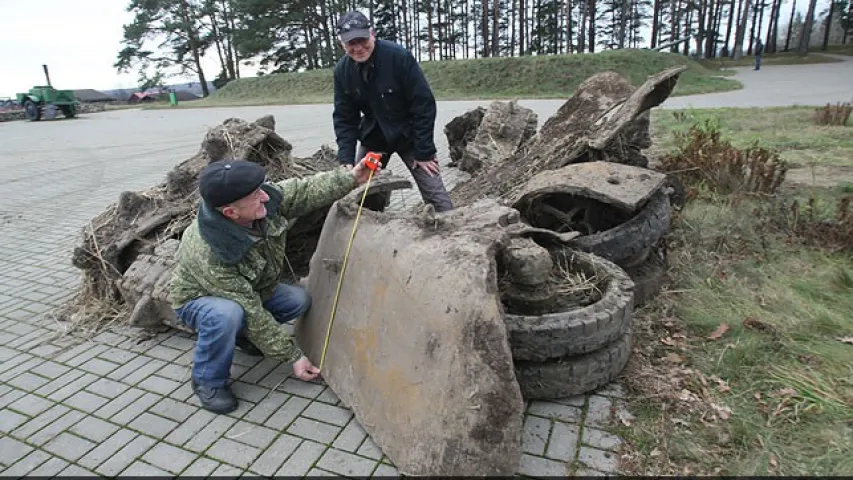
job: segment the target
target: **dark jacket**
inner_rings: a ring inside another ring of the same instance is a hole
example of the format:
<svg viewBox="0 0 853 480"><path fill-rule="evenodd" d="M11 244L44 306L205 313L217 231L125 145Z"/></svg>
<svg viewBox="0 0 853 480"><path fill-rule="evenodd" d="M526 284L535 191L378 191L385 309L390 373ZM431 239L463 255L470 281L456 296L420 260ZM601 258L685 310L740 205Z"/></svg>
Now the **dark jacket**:
<svg viewBox="0 0 853 480"><path fill-rule="evenodd" d="M337 62L334 71L334 104L333 121L338 149L338 161L343 164L353 164L355 160L356 144L359 140L369 148L376 148L364 142L369 133L375 139L378 132L371 131L379 126L387 143L381 147L391 151L405 151L412 147L418 160L432 159L436 152L433 136L436 113L435 100L427 81L416 59L403 47L392 42L377 39L371 59L362 66L346 55ZM367 83L362 76L362 68L367 68Z"/></svg>

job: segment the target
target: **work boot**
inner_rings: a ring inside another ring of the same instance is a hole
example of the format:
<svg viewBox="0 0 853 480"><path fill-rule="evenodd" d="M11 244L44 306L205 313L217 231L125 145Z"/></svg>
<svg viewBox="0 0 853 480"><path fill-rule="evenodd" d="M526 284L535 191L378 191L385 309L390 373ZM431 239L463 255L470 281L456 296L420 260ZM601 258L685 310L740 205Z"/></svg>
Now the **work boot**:
<svg viewBox="0 0 853 480"><path fill-rule="evenodd" d="M235 342L235 346L240 349L245 353L251 356L263 356L262 351L251 342L248 338L244 336L238 335Z"/></svg>
<svg viewBox="0 0 853 480"><path fill-rule="evenodd" d="M228 413L238 408L238 402L228 385L216 388L196 384L195 380L192 380L192 387L194 392L198 397L202 407L215 413L221 414Z"/></svg>

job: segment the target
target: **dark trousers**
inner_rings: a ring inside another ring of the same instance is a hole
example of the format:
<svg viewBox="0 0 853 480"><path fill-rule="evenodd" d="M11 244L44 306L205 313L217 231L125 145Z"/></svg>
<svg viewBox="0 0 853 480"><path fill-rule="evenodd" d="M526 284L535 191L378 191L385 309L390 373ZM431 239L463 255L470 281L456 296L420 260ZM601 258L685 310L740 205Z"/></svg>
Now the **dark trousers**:
<svg viewBox="0 0 853 480"><path fill-rule="evenodd" d="M406 149L401 152L388 151L381 149L369 149L361 144L357 150L355 161L360 161L369 150L383 152L381 162L383 170L386 168L392 154L397 153L412 175L416 183L424 202L432 204L437 212L451 210L453 206L440 174L431 174L421 168L415 168L415 157L414 150L410 148ZM365 208L376 211L384 211L390 202L390 191L385 193L369 194L365 200Z"/></svg>

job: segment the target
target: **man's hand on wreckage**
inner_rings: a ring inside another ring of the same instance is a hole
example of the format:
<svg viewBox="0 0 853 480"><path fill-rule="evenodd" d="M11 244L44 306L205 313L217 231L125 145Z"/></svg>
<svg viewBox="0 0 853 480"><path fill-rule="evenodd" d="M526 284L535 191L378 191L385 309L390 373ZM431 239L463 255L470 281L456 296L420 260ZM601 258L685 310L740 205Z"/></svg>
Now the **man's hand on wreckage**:
<svg viewBox="0 0 853 480"><path fill-rule="evenodd" d="M421 161L415 160L414 163L414 168L420 168L424 170L431 176L439 173L439 165L436 159L434 158L428 160Z"/></svg>
<svg viewBox="0 0 853 480"><path fill-rule="evenodd" d="M318 368L314 366L306 356L303 356L293 363L293 373L298 378L305 381L313 380L319 376L320 372Z"/></svg>

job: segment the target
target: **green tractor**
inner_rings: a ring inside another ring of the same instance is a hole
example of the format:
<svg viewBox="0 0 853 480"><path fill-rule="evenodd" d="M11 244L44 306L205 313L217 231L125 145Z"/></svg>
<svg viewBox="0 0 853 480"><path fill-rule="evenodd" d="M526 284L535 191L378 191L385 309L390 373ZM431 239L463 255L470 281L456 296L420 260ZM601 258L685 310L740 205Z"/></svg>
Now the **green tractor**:
<svg viewBox="0 0 853 480"><path fill-rule="evenodd" d="M47 86L35 86L30 89L28 93L16 93L17 101L24 108L27 118L31 121L37 121L41 119L54 119L60 111L67 118L75 118L78 103L72 90L59 90L52 88L50 80L47 65L43 65L45 76L47 82Z"/></svg>

